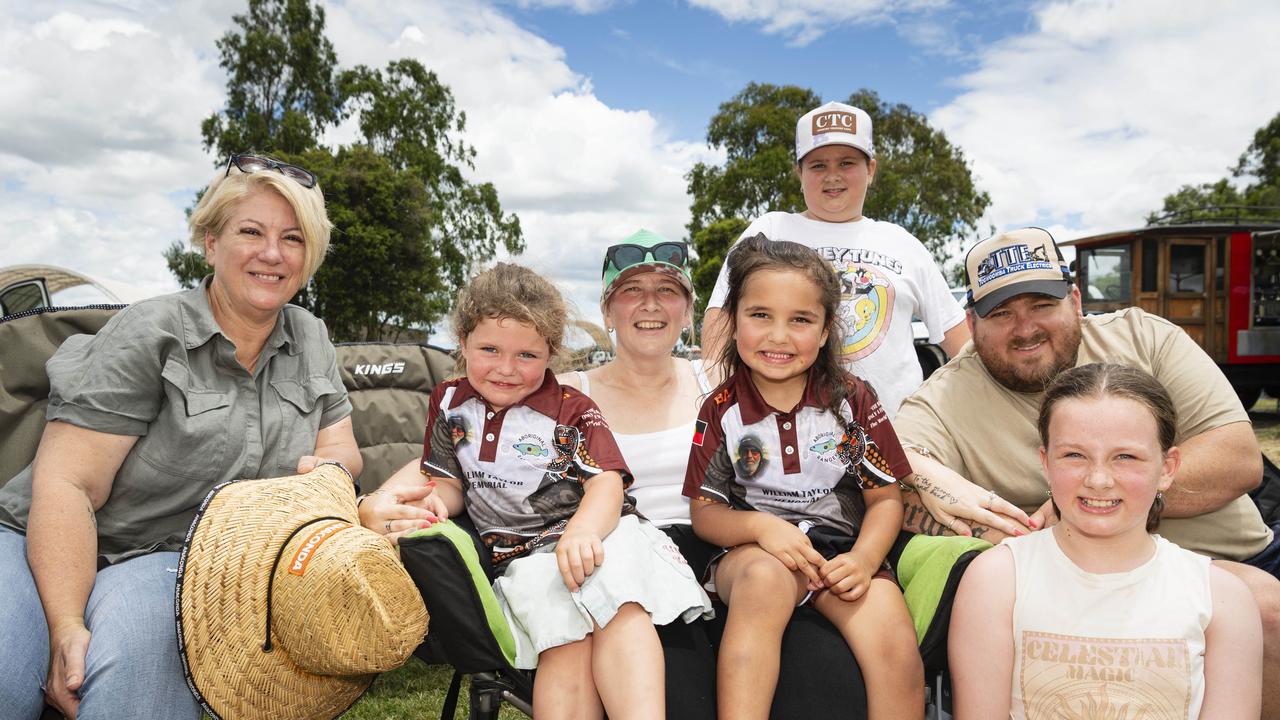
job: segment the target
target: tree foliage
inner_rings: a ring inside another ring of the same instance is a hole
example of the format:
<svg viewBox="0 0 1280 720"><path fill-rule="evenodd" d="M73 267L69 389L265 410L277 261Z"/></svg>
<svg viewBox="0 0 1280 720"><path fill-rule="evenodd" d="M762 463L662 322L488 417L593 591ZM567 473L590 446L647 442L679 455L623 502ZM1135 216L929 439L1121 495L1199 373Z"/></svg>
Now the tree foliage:
<svg viewBox="0 0 1280 720"><path fill-rule="evenodd" d="M324 10L307 0L249 0L248 13L232 16L236 27L218 41L222 67L228 72L227 105L201 125L205 146L225 160L233 152L255 150L310 169L319 179L334 228L328 258L295 301L324 318L335 340L393 339L406 329L424 330L445 316L473 267L493 257L499 245L514 254L524 250L519 218L504 212L493 184L469 182L465 173L473 168L474 149L462 139L466 116L456 107L452 93L434 74L412 58L393 61L383 70L362 66L339 71L336 54L324 34ZM202 257L176 242L165 251L166 264L184 287L192 287L209 270ZM347 146L324 147L322 132L354 116L361 140Z"/></svg>
<svg viewBox="0 0 1280 720"><path fill-rule="evenodd" d="M214 148L224 161L231 153L252 149L294 154L315 148L319 134L343 119L342 98L335 77L337 58L331 42L324 35L325 9L311 5L309 0L250 0L248 12L232 16L240 32L230 31L217 41L221 66L228 74L226 107L219 113L214 113L201 124L205 149Z"/></svg>
<svg viewBox="0 0 1280 720"><path fill-rule="evenodd" d="M1270 121L1255 132L1252 142L1230 170L1233 180L1225 177L1215 182L1196 185L1184 185L1164 198L1161 209L1148 215L1148 224L1164 221L1193 221L1197 219L1231 219L1275 217L1280 209L1280 112Z"/></svg>
<svg viewBox="0 0 1280 720"><path fill-rule="evenodd" d="M688 191L693 198L688 231L699 256L695 278L709 278L708 284L695 283L700 296L707 297L728 246L722 247L728 220L735 219L742 223L769 211L800 212L805 206L795 167L794 142L797 119L823 102L817 94L805 88L753 83L721 106L708 125L707 142L727 153L723 167L697 163L687 175ZM876 178L868 192L864 215L900 224L923 242L941 266L948 260L954 247L977 232L977 223L991 200L986 192L978 190L963 152L907 105L885 103L874 91L863 89L852 94L846 102L866 111L873 119L877 167Z"/></svg>

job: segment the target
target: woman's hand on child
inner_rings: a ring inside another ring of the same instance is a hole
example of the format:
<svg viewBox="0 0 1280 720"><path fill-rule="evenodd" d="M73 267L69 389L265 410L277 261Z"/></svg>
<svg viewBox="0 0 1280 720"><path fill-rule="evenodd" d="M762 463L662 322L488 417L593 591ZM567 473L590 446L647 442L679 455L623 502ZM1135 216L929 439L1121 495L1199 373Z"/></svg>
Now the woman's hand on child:
<svg viewBox="0 0 1280 720"><path fill-rule="evenodd" d="M820 569L820 574L827 589L842 600L851 602L863 596L869 587L870 582L879 566L855 550L839 554L824 563Z"/></svg>
<svg viewBox="0 0 1280 720"><path fill-rule="evenodd" d="M367 495L359 506L359 518L363 526L382 535L392 542L398 542L400 537L448 518L448 511L442 498L434 493L436 486L435 481L429 481L418 487L400 487L394 493L382 490L375 491Z"/></svg>
<svg viewBox="0 0 1280 720"><path fill-rule="evenodd" d="M589 530L576 528L569 526L557 543L555 550L558 566L565 584L570 592L577 592L585 581L604 560L602 540L598 534Z"/></svg>
<svg viewBox="0 0 1280 720"><path fill-rule="evenodd" d="M815 550L806 534L794 525L778 517L766 514L761 514L766 524L756 541L759 546L783 563L789 570L802 572L809 580L808 587L811 591L824 587L818 570L826 560Z"/></svg>

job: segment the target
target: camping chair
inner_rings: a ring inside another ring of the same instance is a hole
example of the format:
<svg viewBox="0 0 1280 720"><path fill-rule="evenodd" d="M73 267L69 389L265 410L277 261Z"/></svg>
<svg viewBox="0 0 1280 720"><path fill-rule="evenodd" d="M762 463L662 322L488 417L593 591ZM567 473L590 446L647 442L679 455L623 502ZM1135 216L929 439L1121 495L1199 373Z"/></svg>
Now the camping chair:
<svg viewBox="0 0 1280 720"><path fill-rule="evenodd" d="M442 720L454 718L462 676L470 675L470 720L496 720L503 700L532 717L533 673L514 668L515 641L492 589L493 575L489 549L483 545L475 528L463 515L412 533L400 540L401 560L421 592L432 619L432 628L415 655L429 664L449 664L455 669L441 712Z"/></svg>
<svg viewBox="0 0 1280 720"><path fill-rule="evenodd" d="M915 627L927 684L925 720L947 720L951 718L950 680L947 661L947 640L952 607L961 577L971 561L992 545L988 541L962 536L939 536L913 535L903 532L890 552L889 558L895 569Z"/></svg>
<svg viewBox="0 0 1280 720"><path fill-rule="evenodd" d="M435 385L450 376L455 363L449 352L433 346L407 343L360 342L335 344L339 371L353 407L352 417L354 434L364 462L360 483L362 492L371 492L410 460L421 457L430 392Z"/></svg>
<svg viewBox="0 0 1280 720"><path fill-rule="evenodd" d="M50 388L44 365L67 337L77 334L95 334L123 305L93 305L79 308L44 307L0 318L0 346L3 350L0 378L0 446L5 449L0 455L0 486L6 483L33 461L46 422L45 416Z"/></svg>
<svg viewBox="0 0 1280 720"><path fill-rule="evenodd" d="M410 534L401 540L401 557L408 571L418 585L433 620L432 630L416 654L427 663L452 665L456 670L441 715L442 720L453 719L462 675L471 675L471 720L493 720L504 700L532 717L532 674L513 667L515 644L491 587L493 578L486 548L465 518L457 518ZM952 602L964 571L975 556L992 545L985 541L966 537L914 536L903 532L890 555L904 587L904 596L913 617L928 684L926 719L941 720L951 717L946 643Z"/></svg>

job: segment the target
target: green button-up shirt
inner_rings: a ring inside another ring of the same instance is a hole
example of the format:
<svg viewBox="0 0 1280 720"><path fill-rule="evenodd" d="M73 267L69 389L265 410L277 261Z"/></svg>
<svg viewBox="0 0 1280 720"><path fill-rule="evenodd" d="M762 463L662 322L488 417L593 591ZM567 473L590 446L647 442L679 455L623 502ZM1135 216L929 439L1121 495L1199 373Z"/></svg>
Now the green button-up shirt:
<svg viewBox="0 0 1280 720"><path fill-rule="evenodd" d="M209 307L206 282L196 289L142 301L120 311L98 334L69 337L45 366L52 388L46 417L104 433L140 437L116 473L109 496L97 513L99 556L108 563L158 550L180 550L195 512L210 489L226 480L293 475L299 458L314 451L318 431L348 416L352 408L337 368L335 352L322 321L297 306L284 307L251 375L235 359L235 346L220 330ZM0 488L0 524L24 533L31 501L31 466Z"/></svg>

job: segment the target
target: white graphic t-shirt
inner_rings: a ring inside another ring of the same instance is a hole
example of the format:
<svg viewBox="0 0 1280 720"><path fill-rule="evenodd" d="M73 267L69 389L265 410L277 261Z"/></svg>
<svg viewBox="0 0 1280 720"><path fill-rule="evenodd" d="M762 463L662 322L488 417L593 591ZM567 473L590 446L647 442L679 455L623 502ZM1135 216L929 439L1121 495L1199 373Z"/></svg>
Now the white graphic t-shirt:
<svg viewBox="0 0 1280 720"><path fill-rule="evenodd" d="M940 343L946 331L964 321L964 311L952 296L942 273L920 241L896 224L865 218L849 223L832 223L809 219L800 214L771 212L755 220L742 235L747 238L763 232L770 240L788 240L812 247L833 266L842 283L841 317L845 339L843 351L849 370L872 385L886 414L892 419L902 401L918 387L923 378L914 347L912 316L918 317L927 326L930 343ZM707 307L723 307L727 289L727 264L722 267Z"/></svg>
<svg viewBox="0 0 1280 720"><path fill-rule="evenodd" d="M1016 580L1012 717L1021 720L1046 720L1064 718L1153 718L1187 720L1198 718L1204 694L1204 634L1212 615L1208 558L1182 549L1156 535L1156 553L1148 562L1129 572L1097 575L1078 568L1060 549L1052 531L1044 531L1004 541L1014 555Z"/></svg>

